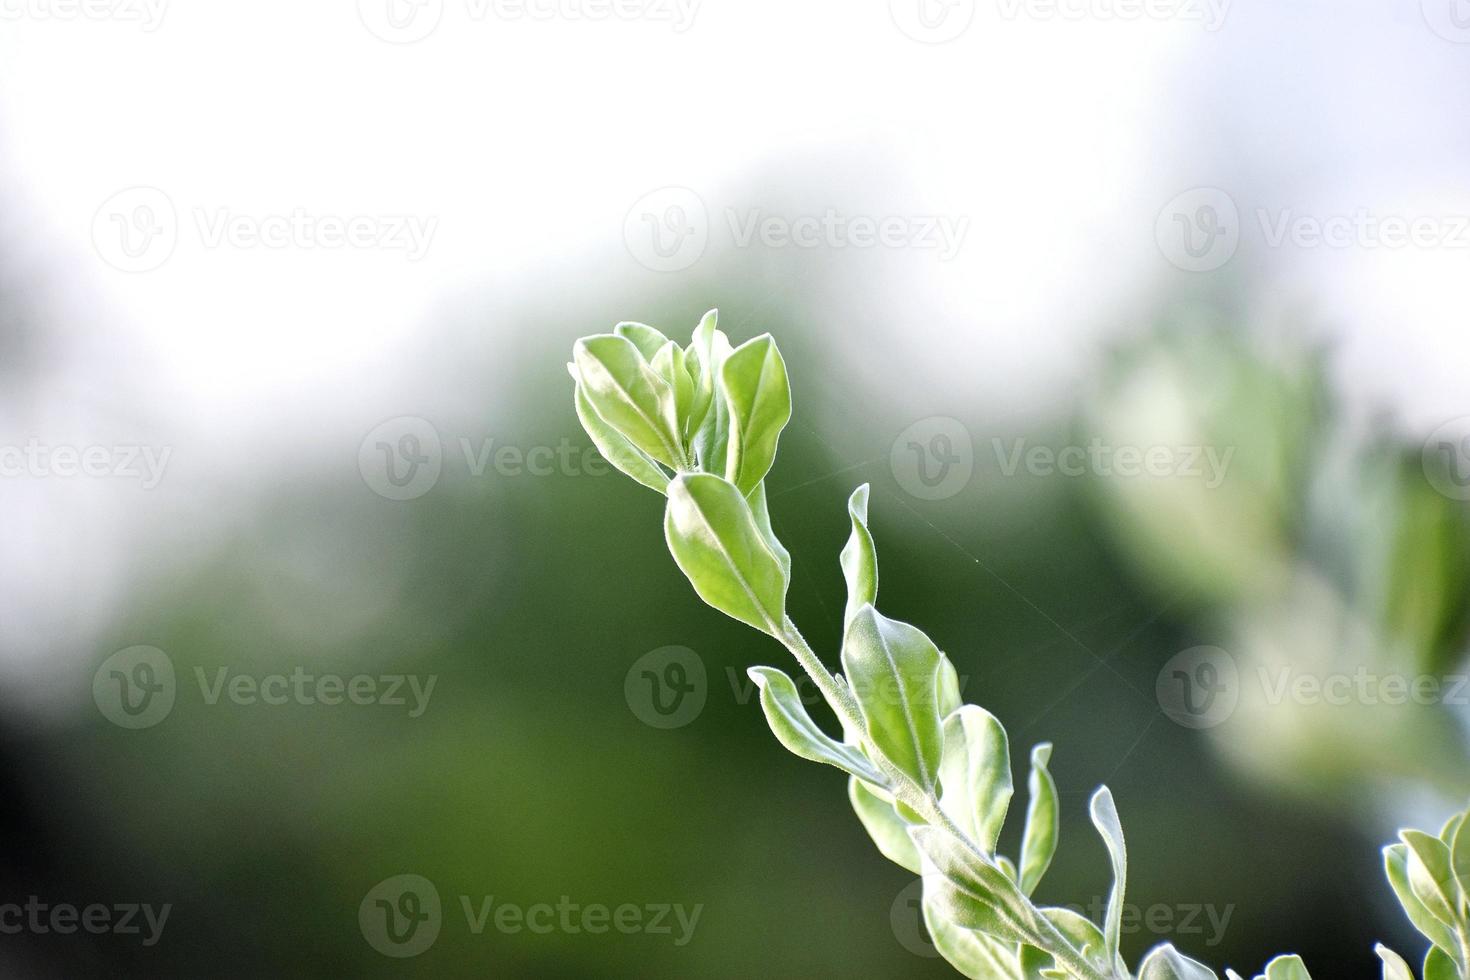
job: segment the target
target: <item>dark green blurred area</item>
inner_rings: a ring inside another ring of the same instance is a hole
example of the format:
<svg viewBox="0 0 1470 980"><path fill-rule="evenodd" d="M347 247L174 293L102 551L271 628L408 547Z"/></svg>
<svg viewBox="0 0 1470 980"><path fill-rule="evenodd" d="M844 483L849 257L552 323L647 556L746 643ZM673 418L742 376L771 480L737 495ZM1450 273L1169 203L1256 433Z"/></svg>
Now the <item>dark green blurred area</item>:
<svg viewBox="0 0 1470 980"><path fill-rule="evenodd" d="M472 476L451 465L431 493L405 503L380 499L358 475L354 440L314 472L277 480L220 549L175 569L115 625L91 662L136 643L166 650L179 674L179 703L159 726L126 732L89 711L54 729L15 724L7 733L8 892L75 900L172 902L165 939L152 949L115 937L6 937L36 974L161 976L952 977L943 961L917 953L917 907L902 900L912 876L879 857L849 809L841 775L791 757L771 738L743 673L753 663L789 667L779 646L700 604L664 549L659 497L619 476ZM586 440L577 427L563 364L574 337L631 317L682 338L710 305L736 341L771 330L790 364L797 413L768 482L775 528L795 557L790 612L829 663L835 663L843 596L837 555L847 535L846 494L870 480L884 612L921 625L957 663L967 699L989 708L1009 729L1019 785L1030 745L1049 739L1064 807L1060 854L1038 897L1050 905L1102 901L1109 883L1105 852L1086 818L1085 799L1102 782L1115 792L1131 851L1130 903L1229 912L1218 938L1201 912L1192 929L1130 933L1129 960L1165 939L1215 965L1253 971L1274 952L1300 951L1319 978L1374 976L1373 942L1419 948L1381 878L1377 821L1394 800L1375 797L1396 773L1407 798L1466 790L1454 725L1438 710L1362 752L1339 742L1313 772L1314 743L1217 743L1164 717L1154 696L1159 669L1174 653L1201 644L1227 646L1289 591L1290 567L1309 562L1347 609L1370 610L1386 636L1412 635L1419 669L1452 671L1464 650L1464 518L1459 508L1421 489L1416 442L1397 440L1354 470L1387 495L1403 480L1410 504L1348 492L1378 511L1357 517L1310 500L1334 406L1313 366L1260 360L1244 329L1179 327L1168 308L1120 354L1099 354L1098 385L1041 422L996 424L962 399L932 398L920 385L868 391L859 379L904 369L897 337L830 355L837 327L787 313L780 287L752 280L748 289L684 286L676 296L610 298L596 308L516 313L509 343L444 345L421 366L424 390L482 391L483 412L469 419L425 401L401 407L436 424L452 457L459 435L525 447ZM1226 492L1202 502L996 470L991 441L1080 442L1111 425L1108 399L1151 363L1216 381L1220 390L1194 389L1211 439L1239 448ZM438 675L422 717L392 706L206 705L193 681L194 668L287 673L299 665L317 673ZM694 937L471 931L459 901L702 906ZM888 464L894 437L916 418L957 417L974 435L977 475L959 496L928 503L905 494ZM407 872L429 878L445 904L434 946L414 959L387 959L363 940L357 907L377 882ZM623 696L628 669L646 652L672 644L696 650L708 673L707 706L690 725L666 731L642 723ZM1015 852L1020 788L1002 848Z"/></svg>

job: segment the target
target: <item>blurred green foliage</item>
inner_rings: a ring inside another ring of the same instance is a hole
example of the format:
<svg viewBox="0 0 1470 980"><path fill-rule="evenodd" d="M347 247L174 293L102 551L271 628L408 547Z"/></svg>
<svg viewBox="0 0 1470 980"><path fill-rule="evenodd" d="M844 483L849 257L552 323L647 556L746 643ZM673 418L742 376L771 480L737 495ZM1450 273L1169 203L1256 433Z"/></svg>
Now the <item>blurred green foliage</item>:
<svg viewBox="0 0 1470 980"><path fill-rule="evenodd" d="M213 551L179 565L115 624L95 659L137 642L167 650L186 688L195 668L437 674L434 702L419 719L387 707L210 705L184 694L166 723L138 733L114 728L87 706L64 729L15 729L16 795L50 858L11 871L11 886L175 903L167 941L148 951L34 939L37 954L67 968L103 954L114 975L652 977L948 977L944 964L905 948L908 874L874 856L833 771L824 780L772 742L743 670L780 660L776 645L695 602L658 534L662 500L621 477L475 477L451 468L431 493L413 502L384 501L362 483L347 444L318 470L278 479ZM909 499L886 466L893 437L911 423L899 398L847 399L832 385L823 346L842 326L805 319L777 285L760 295L692 283L652 305L614 296L592 309L569 296L555 314L514 310L515 336L496 351L471 339L424 367L423 390L483 390L483 406L473 417L411 404L451 441L461 434L529 447L581 436L566 394L564 353L575 336L631 318L682 331L701 310L719 304L734 340L778 330L792 375L797 414L768 483L774 527L794 556L790 611L832 664L844 608L837 554L847 534L846 493L867 479L889 613L922 624L957 664L967 697L997 714L1018 746L1051 739L1063 813L1060 851L1040 900L1107 893L1107 859L1086 821L1084 789L1109 782L1135 848L1129 893L1138 904L1231 908L1224 935L1128 933L1123 944L1130 960L1162 938L1208 961L1248 969L1283 947L1300 951L1321 977L1370 976L1376 939L1408 952L1416 943L1380 880L1377 827L1349 805L1276 793L1222 765L1207 736L1168 723L1153 697L1157 670L1176 651L1250 633L1231 624L1284 595L1295 568L1320 542L1309 487L1332 407L1311 363L1270 364L1228 334L1160 334L1099 365L1100 400L1023 429L1002 429L961 402L926 406L969 426L983 461L992 437L1061 444L1128 419L1159 422L1151 406L1163 397L1197 437L1239 447L1228 487L1206 498L979 469L966 492L938 503ZM1463 651L1464 513L1427 495L1395 448L1365 468L1394 517L1363 522L1386 540L1335 539L1339 551L1372 566L1333 595L1438 670ZM668 936L470 932L458 903L471 901L703 904L694 941L677 948ZM386 959L363 942L357 904L379 880L407 872L430 878L446 904L439 941L415 960ZM709 673L708 704L693 724L671 731L644 725L624 701L625 672L643 653L672 643L695 649ZM1379 762L1413 777L1411 739ZM1266 744L1258 752L1297 765L1315 758Z"/></svg>

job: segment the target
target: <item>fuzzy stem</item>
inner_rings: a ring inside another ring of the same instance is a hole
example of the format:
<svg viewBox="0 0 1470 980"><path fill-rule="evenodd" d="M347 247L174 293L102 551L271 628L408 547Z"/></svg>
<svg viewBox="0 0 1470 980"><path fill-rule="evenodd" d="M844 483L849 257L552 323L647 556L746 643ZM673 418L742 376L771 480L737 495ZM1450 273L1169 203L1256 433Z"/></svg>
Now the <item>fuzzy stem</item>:
<svg viewBox="0 0 1470 980"><path fill-rule="evenodd" d="M866 729L859 706L850 689L838 683L802 635L790 617L786 616L776 637L791 653L819 689L845 726L854 733L863 733ZM993 865L993 860L966 835L941 808L937 798L896 766L875 746L867 742L868 755L890 781L892 794L931 825L943 828L959 840L982 861ZM1045 933L1033 936L1034 943L1080 980L1116 980L1111 970L1104 974L1085 958L1028 900L1035 921L1042 923Z"/></svg>

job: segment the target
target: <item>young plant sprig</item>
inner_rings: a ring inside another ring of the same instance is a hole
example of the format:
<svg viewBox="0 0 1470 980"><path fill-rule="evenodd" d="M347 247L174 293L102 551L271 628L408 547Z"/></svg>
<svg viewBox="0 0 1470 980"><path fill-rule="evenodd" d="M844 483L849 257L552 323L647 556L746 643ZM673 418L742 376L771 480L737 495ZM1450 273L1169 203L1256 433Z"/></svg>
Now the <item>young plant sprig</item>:
<svg viewBox="0 0 1470 980"><path fill-rule="evenodd" d="M1007 734L998 720L979 706L962 704L955 667L923 631L877 612L877 552L867 524L868 486L859 486L847 502L852 531L839 559L847 590L840 674L830 672L785 612L792 560L772 530L764 482L793 407L785 363L769 333L733 348L710 311L683 348L650 326L630 322L576 342L570 367L579 419L599 451L616 468L666 497L665 536L676 563L706 604L780 641L814 682L842 726L842 739L829 735L809 715L790 676L775 667L751 667L765 717L779 742L797 756L846 772L850 804L882 855L923 878L922 913L937 950L963 975L986 980L1135 980L1119 951L1127 871L1124 837L1112 795L1104 785L1091 797L1089 811L1112 860L1113 883L1101 925L1069 909L1040 906L1031 898L1056 852L1059 826L1058 794L1048 769L1052 746L1044 743L1032 749L1025 823L1017 861L995 849L1014 792ZM1466 891L1455 872L1470 874L1470 832L1462 815L1437 839L1411 832L1386 852L1390 877L1414 924L1433 942L1423 980L1470 980ZM1144 956L1136 980L1219 980L1214 971L1163 943ZM1274 959L1256 980L1310 980L1299 957ZM1385 980L1414 980L1403 960L1380 946Z"/></svg>

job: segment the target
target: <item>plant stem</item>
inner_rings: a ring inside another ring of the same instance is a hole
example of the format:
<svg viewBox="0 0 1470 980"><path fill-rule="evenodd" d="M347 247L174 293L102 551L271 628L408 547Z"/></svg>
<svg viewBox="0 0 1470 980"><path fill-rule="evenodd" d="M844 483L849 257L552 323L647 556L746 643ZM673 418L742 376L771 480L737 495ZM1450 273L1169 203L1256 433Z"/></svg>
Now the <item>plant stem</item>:
<svg viewBox="0 0 1470 980"><path fill-rule="evenodd" d="M857 700L849 688L838 683L802 635L792 619L786 615L776 638L785 646L816 685L848 730L861 735L866 728ZM931 791L921 786L895 765L875 746L867 743L868 755L891 782L890 790L895 797L931 825L944 829L963 843L978 859L993 865L993 859L975 844L942 809ZM1103 974L1086 958L1025 898L1033 920L1042 924L1045 933L1032 936L1036 944L1080 980L1116 980L1111 971Z"/></svg>

